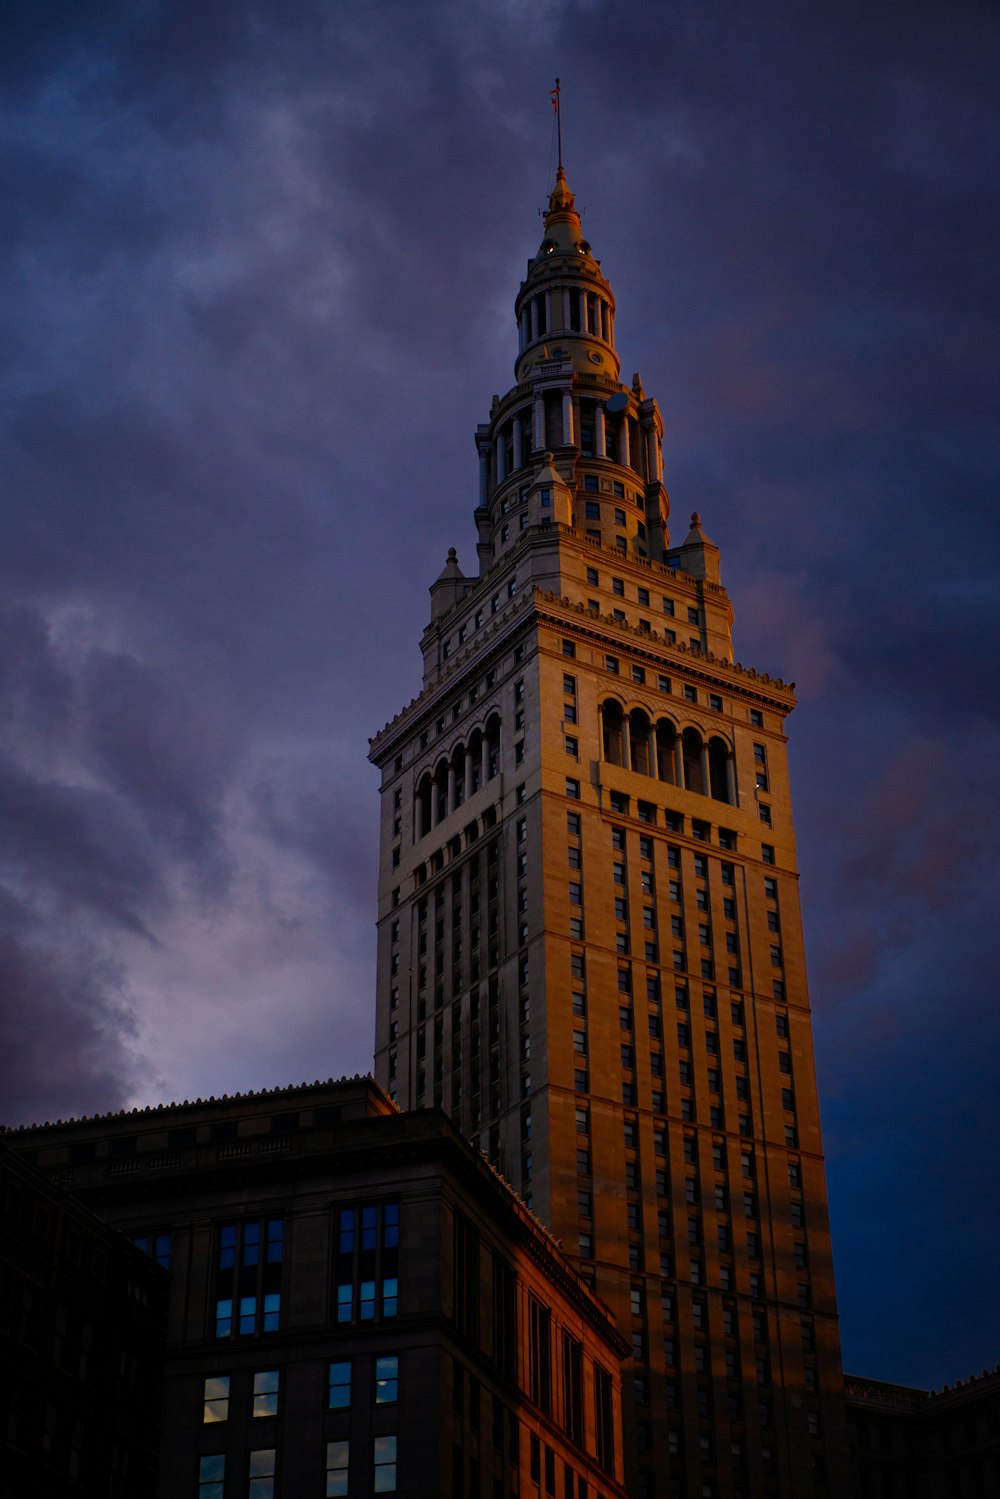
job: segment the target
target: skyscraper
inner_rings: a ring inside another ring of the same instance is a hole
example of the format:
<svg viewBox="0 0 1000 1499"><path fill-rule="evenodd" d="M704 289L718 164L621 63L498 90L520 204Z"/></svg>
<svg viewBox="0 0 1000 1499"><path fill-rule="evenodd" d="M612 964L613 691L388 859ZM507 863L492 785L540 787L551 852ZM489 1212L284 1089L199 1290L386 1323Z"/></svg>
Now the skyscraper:
<svg viewBox="0 0 1000 1499"><path fill-rule="evenodd" d="M440 1103L521 1193L612 1307L633 1354L625 1378L628 1483L635 1496L837 1496L847 1493L838 1337L784 729L793 689L732 660L732 607L720 577L720 554L694 514L679 545L669 539L660 411L637 375L623 384L615 342L615 297L590 247L561 167L545 218L544 237L515 299L517 380L479 428L478 571L465 576L453 549L431 590L432 616L421 642L425 668L420 695L372 740L371 758L382 774L376 1073L404 1109Z"/></svg>

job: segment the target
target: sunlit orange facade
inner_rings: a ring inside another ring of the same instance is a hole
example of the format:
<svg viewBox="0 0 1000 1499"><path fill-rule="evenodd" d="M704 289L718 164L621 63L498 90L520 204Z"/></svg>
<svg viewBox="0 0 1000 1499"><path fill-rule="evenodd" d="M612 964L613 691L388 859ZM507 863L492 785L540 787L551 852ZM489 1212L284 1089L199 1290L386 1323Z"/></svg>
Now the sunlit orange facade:
<svg viewBox="0 0 1000 1499"><path fill-rule="evenodd" d="M838 1334L785 742L793 689L732 660L732 608L720 576L720 555L695 515L671 544L660 411L638 376L623 384L615 341L615 297L588 245L561 168L539 246L516 298L516 382L478 429L477 569L466 576L453 551L432 588L421 694L372 740L371 758L382 774L376 1077L404 1109L441 1105L533 1207L612 1309L631 1350L624 1379L627 1486L640 1499L839 1496L848 1493Z"/></svg>

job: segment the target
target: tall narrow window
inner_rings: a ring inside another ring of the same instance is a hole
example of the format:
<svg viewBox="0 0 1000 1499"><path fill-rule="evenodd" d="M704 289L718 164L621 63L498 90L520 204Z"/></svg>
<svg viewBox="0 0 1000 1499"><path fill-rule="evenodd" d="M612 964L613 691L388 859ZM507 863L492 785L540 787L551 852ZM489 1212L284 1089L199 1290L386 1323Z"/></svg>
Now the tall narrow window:
<svg viewBox="0 0 1000 1499"><path fill-rule="evenodd" d="M529 1375L531 1400L547 1415L551 1409L551 1315L549 1309L531 1297L529 1304Z"/></svg>
<svg viewBox="0 0 1000 1499"><path fill-rule="evenodd" d="M581 1446L583 1438L583 1397L582 1344L565 1332L563 1338L563 1374L564 1426L567 1434L577 1446Z"/></svg>
<svg viewBox="0 0 1000 1499"><path fill-rule="evenodd" d="M614 1473L614 1445L612 1379L610 1374L595 1363L594 1369L597 1460L603 1471L609 1474Z"/></svg>
<svg viewBox="0 0 1000 1499"><path fill-rule="evenodd" d="M373 1438L373 1493L396 1493L397 1439L396 1435L386 1435Z"/></svg>
<svg viewBox="0 0 1000 1499"><path fill-rule="evenodd" d="M328 1499L339 1499L339 1496L347 1496L349 1492L348 1484L349 1472L349 1442L345 1440L327 1442L326 1454L326 1486L325 1493Z"/></svg>

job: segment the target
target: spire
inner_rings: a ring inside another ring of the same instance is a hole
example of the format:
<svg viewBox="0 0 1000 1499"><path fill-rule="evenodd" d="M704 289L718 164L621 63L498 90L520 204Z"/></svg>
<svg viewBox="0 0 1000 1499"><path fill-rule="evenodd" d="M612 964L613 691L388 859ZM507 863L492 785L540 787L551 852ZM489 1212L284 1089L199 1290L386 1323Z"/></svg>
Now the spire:
<svg viewBox="0 0 1000 1499"><path fill-rule="evenodd" d="M590 246L583 237L580 215L575 206L575 198L567 182L565 171L560 164L557 172L555 184L549 198L548 208L545 215L545 234L535 260L535 264L553 255L586 256L591 265L596 265L591 255Z"/></svg>

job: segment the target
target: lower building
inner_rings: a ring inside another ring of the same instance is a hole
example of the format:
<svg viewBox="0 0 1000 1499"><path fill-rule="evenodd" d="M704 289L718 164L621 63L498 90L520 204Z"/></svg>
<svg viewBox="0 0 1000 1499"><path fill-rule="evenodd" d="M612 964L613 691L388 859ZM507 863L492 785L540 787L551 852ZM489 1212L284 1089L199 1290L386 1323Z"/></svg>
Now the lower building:
<svg viewBox="0 0 1000 1499"><path fill-rule="evenodd" d="M983 1499L1000 1494L1000 1368L933 1392L845 1376L845 1389L856 1489L859 1499Z"/></svg>
<svg viewBox="0 0 1000 1499"><path fill-rule="evenodd" d="M0 1499L35 1499L146 1499L154 1492L169 1278L149 1257L0 1142Z"/></svg>
<svg viewBox="0 0 1000 1499"><path fill-rule="evenodd" d="M628 1351L604 1305L574 1273L554 1239L437 1109L403 1116L368 1078L13 1130L6 1138L43 1173L53 1173L81 1200L171 1272L162 1404L163 1439L157 1493L165 1499L380 1494L507 1499L534 1494L570 1499L623 1499L620 1364Z"/></svg>

